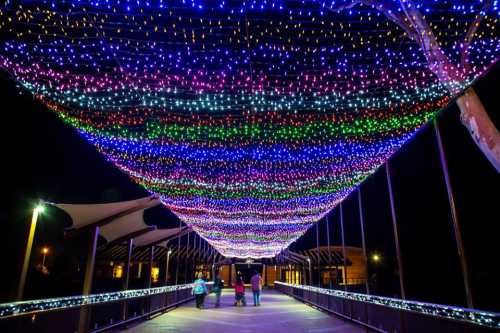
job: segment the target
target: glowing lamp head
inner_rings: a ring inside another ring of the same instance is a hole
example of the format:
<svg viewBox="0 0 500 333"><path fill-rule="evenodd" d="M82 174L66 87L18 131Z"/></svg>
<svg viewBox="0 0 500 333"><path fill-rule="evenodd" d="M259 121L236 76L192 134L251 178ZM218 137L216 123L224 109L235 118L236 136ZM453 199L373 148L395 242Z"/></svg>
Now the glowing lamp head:
<svg viewBox="0 0 500 333"><path fill-rule="evenodd" d="M381 259L380 255L378 254L373 254L371 258L373 262L379 262Z"/></svg>
<svg viewBox="0 0 500 333"><path fill-rule="evenodd" d="M35 214L39 214L44 212L45 208L43 205L37 205L34 210Z"/></svg>
<svg viewBox="0 0 500 333"><path fill-rule="evenodd" d="M42 251L43 254L47 254L49 251L50 250L46 247L44 247L43 246Z"/></svg>

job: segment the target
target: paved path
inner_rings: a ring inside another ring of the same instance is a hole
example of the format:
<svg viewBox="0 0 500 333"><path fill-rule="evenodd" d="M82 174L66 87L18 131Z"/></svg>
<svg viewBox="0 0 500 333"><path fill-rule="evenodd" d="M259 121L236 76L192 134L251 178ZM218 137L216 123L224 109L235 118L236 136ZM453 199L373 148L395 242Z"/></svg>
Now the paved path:
<svg viewBox="0 0 500 333"><path fill-rule="evenodd" d="M366 332L365 329L315 309L281 293L271 290L264 291L261 300L262 305L254 308L251 292L246 293L248 303L246 307L233 307L234 295L233 290L225 290L222 296L220 309L212 307L216 298L212 295L208 296L205 303L205 310L196 309L193 301L148 321L141 322L128 328L127 332L140 333L138 332L153 333L159 332L166 333L174 332L178 333L248 333L252 332L265 333L276 333L283 332L290 333L315 332L319 333L323 332L348 333Z"/></svg>

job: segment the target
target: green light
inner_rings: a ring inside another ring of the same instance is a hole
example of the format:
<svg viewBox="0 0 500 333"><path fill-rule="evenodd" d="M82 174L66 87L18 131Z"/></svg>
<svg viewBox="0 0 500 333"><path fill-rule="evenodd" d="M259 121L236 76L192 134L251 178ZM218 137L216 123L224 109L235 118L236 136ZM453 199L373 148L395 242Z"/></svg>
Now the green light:
<svg viewBox="0 0 500 333"><path fill-rule="evenodd" d="M45 207L42 205L37 205L34 210L36 214L43 213L45 211Z"/></svg>

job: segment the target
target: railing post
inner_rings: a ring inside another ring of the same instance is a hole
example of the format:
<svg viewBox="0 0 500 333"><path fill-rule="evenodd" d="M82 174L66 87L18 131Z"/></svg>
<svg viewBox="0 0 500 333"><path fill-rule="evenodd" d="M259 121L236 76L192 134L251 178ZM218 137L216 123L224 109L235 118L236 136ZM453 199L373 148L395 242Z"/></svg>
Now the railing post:
<svg viewBox="0 0 500 333"><path fill-rule="evenodd" d="M390 173L389 163L388 159L385 164L386 174L388 186L389 195L391 212L393 228L394 236L398 266L400 286L401 298L406 300L405 294L402 259L401 255L399 239L399 235L396 216L394 201L392 185Z"/></svg>
<svg viewBox="0 0 500 333"><path fill-rule="evenodd" d="M466 297L467 306L470 308L474 308L473 298L470 286L469 273L462 236L454 199L453 189L449 175L449 171L441 136L437 117L435 117L433 121L436 139L439 151L441 166L445 181L452 220L454 231L455 239L463 277L463 281Z"/></svg>

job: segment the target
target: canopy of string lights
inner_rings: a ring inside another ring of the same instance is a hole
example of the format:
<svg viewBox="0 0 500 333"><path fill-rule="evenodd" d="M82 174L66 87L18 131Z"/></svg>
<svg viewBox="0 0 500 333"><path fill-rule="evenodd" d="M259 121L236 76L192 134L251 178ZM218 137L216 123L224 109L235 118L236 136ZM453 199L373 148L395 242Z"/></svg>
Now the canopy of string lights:
<svg viewBox="0 0 500 333"><path fill-rule="evenodd" d="M0 5L0 63L19 83L71 125L113 163L150 192L160 194L162 203L227 257L272 257L285 248L333 208L456 95L486 70L499 57L500 41L498 33L499 8L496 0L362 0L357 1L219 0L10 0Z"/></svg>

